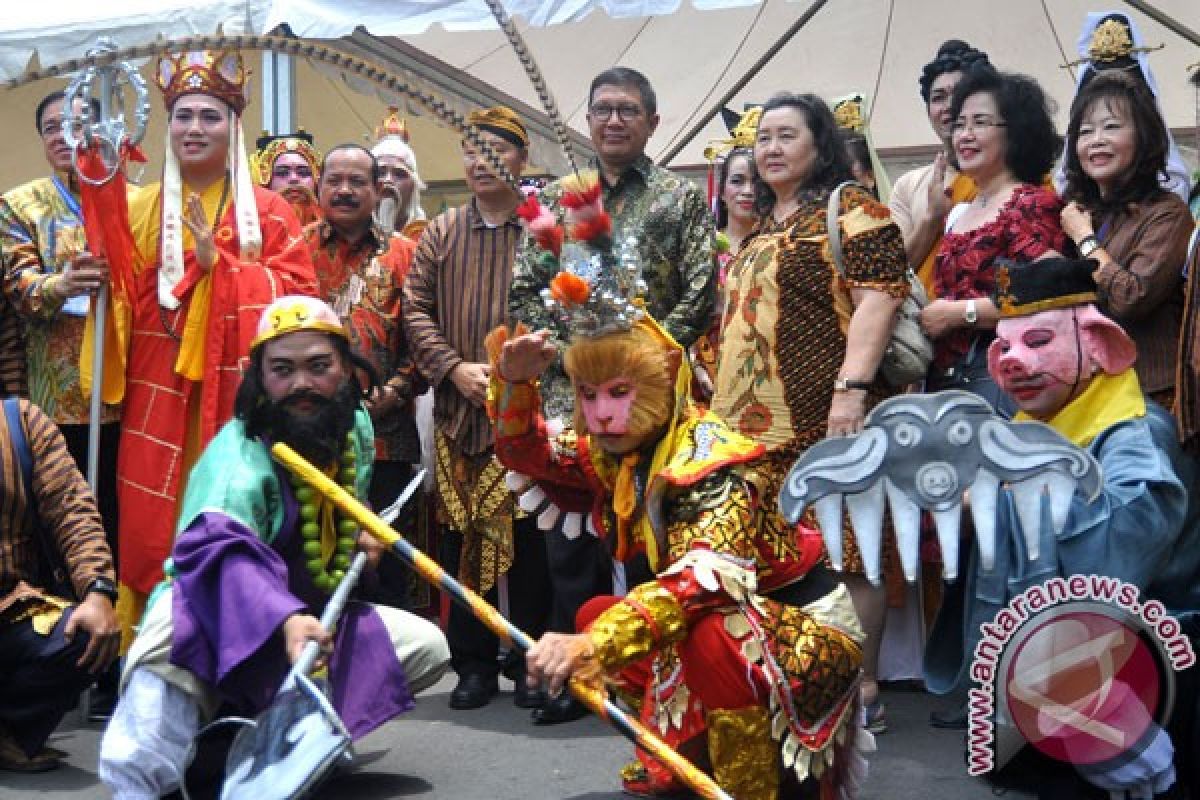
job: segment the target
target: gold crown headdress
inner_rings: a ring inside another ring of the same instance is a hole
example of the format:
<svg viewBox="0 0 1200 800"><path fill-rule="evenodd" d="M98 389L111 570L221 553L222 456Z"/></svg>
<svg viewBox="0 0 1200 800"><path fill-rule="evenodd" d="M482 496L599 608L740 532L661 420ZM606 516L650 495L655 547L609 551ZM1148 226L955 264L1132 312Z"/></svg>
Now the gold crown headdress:
<svg viewBox="0 0 1200 800"><path fill-rule="evenodd" d="M322 156L315 147L312 135L301 127L293 134L273 136L264 131L256 142L257 151L251 159L251 168L255 182L264 188L270 184L275 161L282 155L288 153L300 155L308 163L315 180L319 180L319 170Z"/></svg>
<svg viewBox="0 0 1200 800"><path fill-rule="evenodd" d="M711 140L709 144L704 151L704 157L711 162L733 149L744 148L753 148L759 122L762 115L762 108L757 105L746 110L732 130L729 138Z"/></svg>
<svg viewBox="0 0 1200 800"><path fill-rule="evenodd" d="M407 143L411 140L406 121L399 116L399 108L395 106L389 106L387 115L375 129L375 137L376 141L392 136L397 137Z"/></svg>
<svg viewBox="0 0 1200 800"><path fill-rule="evenodd" d="M167 107L171 108L179 97L186 94L198 93L215 97L225 102L240 115L248 102L245 93L248 76L240 51L196 51L164 55L160 58L156 77Z"/></svg>
<svg viewBox="0 0 1200 800"><path fill-rule="evenodd" d="M865 100L863 94L855 93L835 101L832 111L836 123L840 128L858 133L864 133L866 125Z"/></svg>
<svg viewBox="0 0 1200 800"><path fill-rule="evenodd" d="M1069 67L1090 63L1095 67L1102 64L1110 64L1122 58L1127 58L1136 53L1150 52L1165 48L1165 43L1154 47L1135 47L1129 26L1116 19L1107 19L1098 25L1093 32L1088 48L1088 56L1068 63L1062 66Z"/></svg>

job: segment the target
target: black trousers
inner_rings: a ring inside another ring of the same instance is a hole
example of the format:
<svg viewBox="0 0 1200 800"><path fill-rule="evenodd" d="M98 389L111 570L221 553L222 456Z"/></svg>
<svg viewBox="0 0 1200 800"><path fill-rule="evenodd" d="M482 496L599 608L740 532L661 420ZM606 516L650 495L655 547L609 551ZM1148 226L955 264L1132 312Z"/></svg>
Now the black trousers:
<svg viewBox="0 0 1200 800"><path fill-rule="evenodd" d="M97 503L108 543L115 562L117 550L117 528L118 514L116 482L119 436L119 422L101 424L99 442ZM69 452L83 475L87 478L88 435L89 425L60 425Z"/></svg>
<svg viewBox="0 0 1200 800"><path fill-rule="evenodd" d="M74 706L81 691L92 684L96 678L75 665L87 647L89 636L80 630L69 643L61 634L74 608L65 610L56 627L46 636L37 633L29 620L18 622L0 622L0 721L29 757L39 752L66 712Z"/></svg>
<svg viewBox="0 0 1200 800"><path fill-rule="evenodd" d="M510 622L536 640L546 631L551 605L551 587L547 572L545 536L532 517L514 520L514 559L507 577ZM499 673L499 639L473 615L456 602L452 602L445 631L451 651L451 666L460 675L477 674L490 680ZM463 536L460 532L442 528L439 547L439 562L451 576L457 576ZM483 596L490 603L497 606L498 590L495 586ZM514 657L512 662L519 673L523 663Z"/></svg>
<svg viewBox="0 0 1200 800"><path fill-rule="evenodd" d="M385 554L372 576L363 581L362 594L367 601L402 609L409 605L411 584L414 579L411 568L394 554ZM376 461L367 499L377 513L392 504L414 475L413 464L401 461ZM423 500L423 493L418 489L392 524L393 529L410 542L417 523L417 504Z"/></svg>
<svg viewBox="0 0 1200 800"><path fill-rule="evenodd" d="M606 543L586 532L572 540L558 532L545 535L547 558L553 594L553 604L549 630L564 633L576 632L576 615L580 607L592 597L613 594L613 557ZM655 576L644 554L638 554L624 563L626 589L651 581Z"/></svg>

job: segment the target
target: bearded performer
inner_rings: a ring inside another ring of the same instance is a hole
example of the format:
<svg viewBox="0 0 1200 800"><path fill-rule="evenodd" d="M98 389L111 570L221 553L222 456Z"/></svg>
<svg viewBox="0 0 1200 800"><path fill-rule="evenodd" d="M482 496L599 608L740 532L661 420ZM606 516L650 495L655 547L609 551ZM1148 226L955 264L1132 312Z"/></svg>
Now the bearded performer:
<svg viewBox="0 0 1200 800"><path fill-rule="evenodd" d="M410 143L410 136L406 122L399 117L399 108L389 107L388 114L375 132L377 141L371 151L379 167L379 204L376 214L376 223L389 235L398 234L416 242L427 224L426 215L421 204L421 191L427 188L419 174L415 152Z"/></svg>
<svg viewBox="0 0 1200 800"><path fill-rule="evenodd" d="M255 184L278 194L289 203L303 227L322 219L317 200L317 189L320 179L321 153L315 148L313 135L301 128L293 134L271 135L265 131L256 141L256 152L251 163Z"/></svg>
<svg viewBox="0 0 1200 800"><path fill-rule="evenodd" d="M600 194L581 186L564 194L564 202L593 207L572 213L575 235L600 242L598 268L575 243L562 246L576 272L562 271L551 284L552 306L575 335L562 360L575 392L575 429L550 438L541 414L537 378L557 356L549 331L492 334L489 349L495 356L491 390L498 457L511 469L530 476L518 490L522 506L569 537L599 535L611 553L615 596L594 598L579 611L580 634L547 634L526 654L530 683L547 679L551 693L560 692L567 677L607 675L640 712L642 719L686 755L706 750L718 784L740 800L777 798L785 781L852 789L866 770L860 755L836 742L867 746L871 737L857 728L862 635L848 592L818 565L823 547L815 530L781 527L774 497L764 495L754 465L764 448L729 429L718 417L690 403L690 372L682 347L630 298L636 290L638 268L631 255L617 259L607 252L604 212L594 213ZM641 753L621 774L627 791L648 797L682 789L660 764ZM560 233L536 237L550 260Z"/></svg>
<svg viewBox="0 0 1200 800"><path fill-rule="evenodd" d="M118 467L120 601L118 609L128 644L131 627L139 619L145 596L162 577L161 566L170 549L181 494L190 468L214 433L231 417L242 365L263 308L279 295L316 293L316 279L298 221L283 198L253 185L245 153L240 116L245 106L243 65L239 53L196 52L162 57L157 76L170 115L163 181L131 192L128 217L139 261L127 295L114 292L104 377L105 402L124 401ZM91 343L89 334L82 349L85 374L90 375Z"/></svg>
<svg viewBox="0 0 1200 800"><path fill-rule="evenodd" d="M100 777L119 800L155 799L177 788L189 746L199 727L222 703L237 713L254 715L266 707L308 641L317 640L327 661L332 703L355 740L413 706L413 694L437 682L450 660L446 639L432 622L396 609L350 602L332 637L317 619L349 563L357 543L377 561L383 548L341 516L332 504L271 460L269 442L284 442L317 466L337 473L340 484L365 501L373 464L374 432L361 399L377 384L371 364L351 349L348 333L331 307L313 298L295 296L278 299L263 314L237 398L236 418L222 428L197 464L186 495L168 582L154 597L124 667L122 698L101 744ZM358 374L370 376L370 387L360 385Z"/></svg>

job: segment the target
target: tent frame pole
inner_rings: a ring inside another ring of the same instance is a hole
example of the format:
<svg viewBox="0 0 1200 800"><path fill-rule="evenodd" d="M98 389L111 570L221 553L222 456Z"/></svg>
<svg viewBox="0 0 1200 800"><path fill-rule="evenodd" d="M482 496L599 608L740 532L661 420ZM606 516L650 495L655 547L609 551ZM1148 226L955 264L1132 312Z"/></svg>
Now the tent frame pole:
<svg viewBox="0 0 1200 800"><path fill-rule="evenodd" d="M829 0L815 0L800 16L750 68L708 111L699 117L697 123L692 126L683 137L662 156L658 160L659 165L665 167L697 136L706 128L711 121L732 98L738 94L811 19Z"/></svg>

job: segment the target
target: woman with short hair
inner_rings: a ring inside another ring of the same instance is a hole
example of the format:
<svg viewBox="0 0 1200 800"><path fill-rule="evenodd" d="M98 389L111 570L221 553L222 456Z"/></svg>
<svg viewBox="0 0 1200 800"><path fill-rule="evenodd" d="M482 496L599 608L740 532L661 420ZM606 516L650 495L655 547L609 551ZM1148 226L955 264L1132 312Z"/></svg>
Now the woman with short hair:
<svg viewBox="0 0 1200 800"><path fill-rule="evenodd" d="M1062 204L1053 191L1042 185L1061 147L1043 89L1030 77L987 70L971 71L957 84L951 110L953 119L951 140L960 171L974 181L978 193L973 201L957 205L948 216L935 270L935 299L920 312L921 326L935 343L935 359L926 386L931 391L955 388L975 392L999 411L1008 414L1014 410L1011 400L998 389L987 372L986 355L998 317L992 298L995 291L995 264L1000 258L1022 263L1061 254L1065 240L1058 220Z"/></svg>

